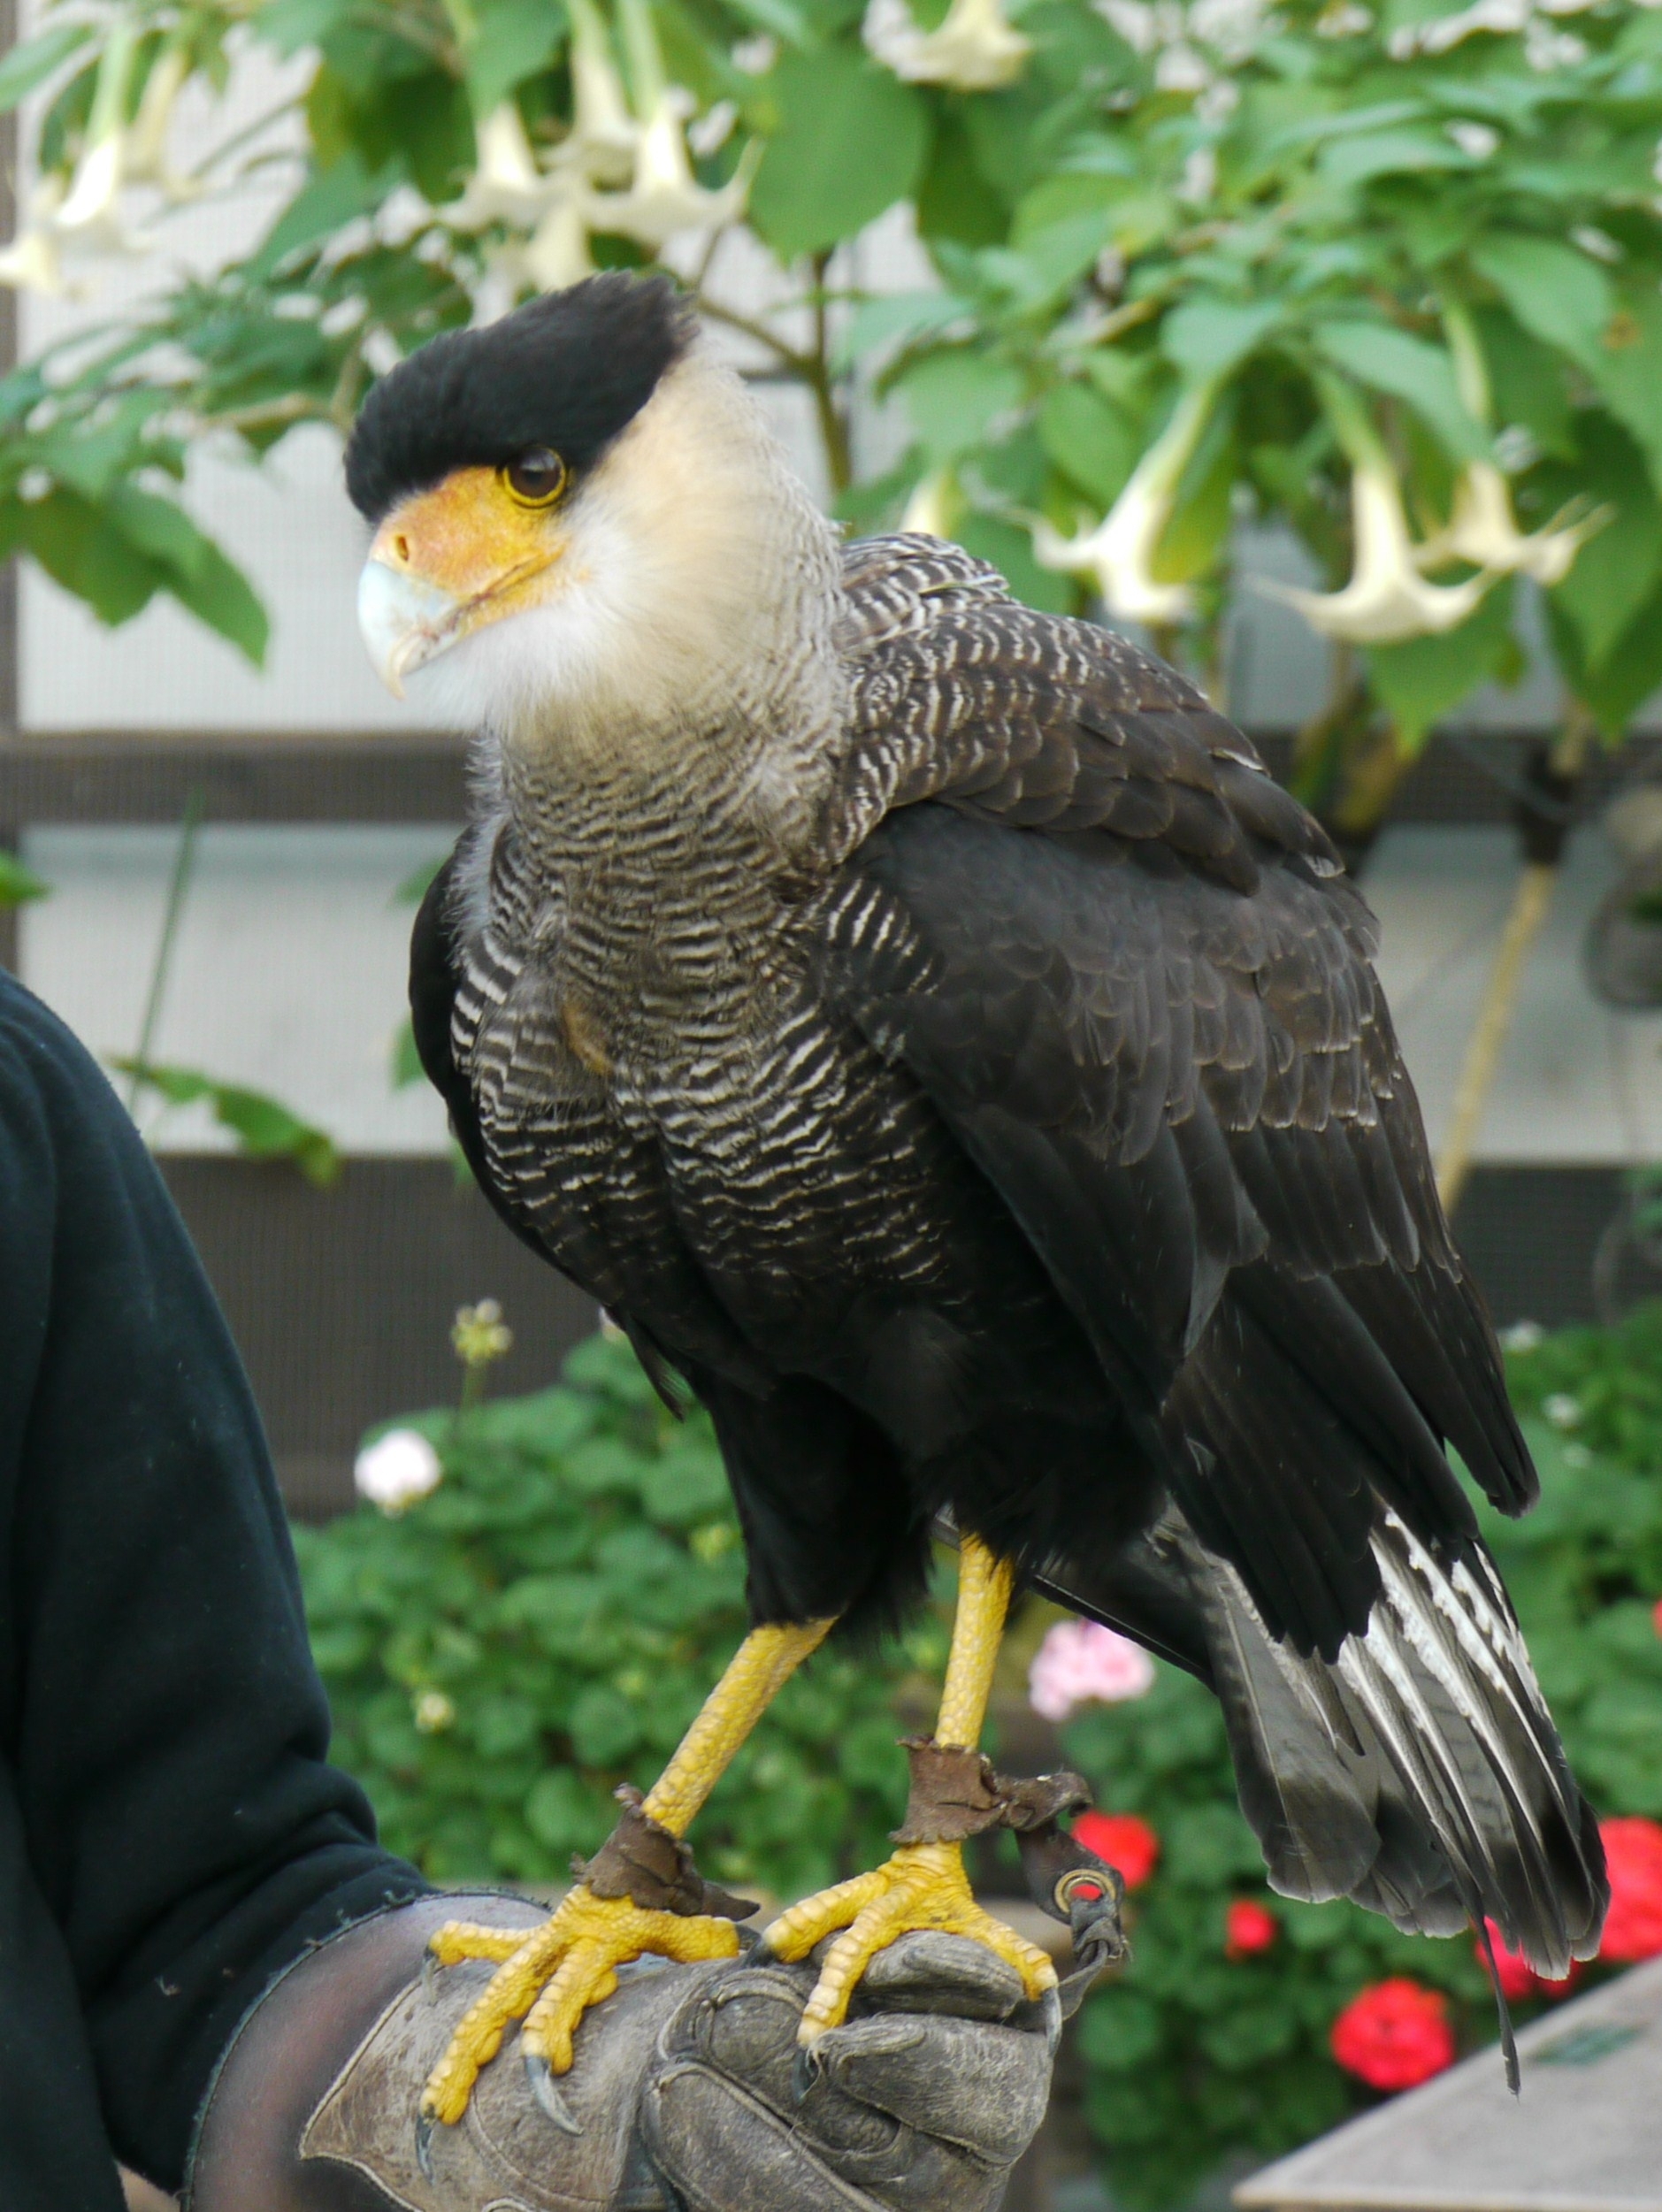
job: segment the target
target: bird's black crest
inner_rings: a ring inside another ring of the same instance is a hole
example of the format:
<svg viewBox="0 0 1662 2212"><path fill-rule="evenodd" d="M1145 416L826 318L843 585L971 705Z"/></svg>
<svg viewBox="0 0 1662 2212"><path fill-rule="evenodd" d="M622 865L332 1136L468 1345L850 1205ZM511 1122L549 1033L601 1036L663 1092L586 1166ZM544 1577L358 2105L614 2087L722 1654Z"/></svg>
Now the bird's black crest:
<svg viewBox="0 0 1662 2212"><path fill-rule="evenodd" d="M593 462L640 410L665 371L685 351L693 333L692 316L668 280L609 272L533 301L483 329L442 334L420 348L371 390L359 416L345 455L348 489L356 506L373 524L403 498L466 466L502 466L532 445L548 445L578 474Z"/></svg>

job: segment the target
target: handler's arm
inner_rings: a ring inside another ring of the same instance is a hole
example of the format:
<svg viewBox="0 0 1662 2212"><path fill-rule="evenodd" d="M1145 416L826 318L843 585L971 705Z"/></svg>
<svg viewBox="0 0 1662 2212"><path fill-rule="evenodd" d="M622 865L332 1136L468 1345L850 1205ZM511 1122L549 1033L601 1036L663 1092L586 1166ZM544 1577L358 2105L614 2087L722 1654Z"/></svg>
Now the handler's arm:
<svg viewBox="0 0 1662 2212"><path fill-rule="evenodd" d="M74 1039L9 979L0 983L0 1553L8 1548L11 1632L0 1651L0 1716L34 1875L67 1948L111 2140L123 2161L166 2185L178 2185L195 2108L239 2017L275 1973L331 1928L425 1886L377 1848L368 1806L355 1784L326 1764L327 1709L310 1657L291 1550L258 1419L234 1346L165 1189L110 1087Z"/></svg>

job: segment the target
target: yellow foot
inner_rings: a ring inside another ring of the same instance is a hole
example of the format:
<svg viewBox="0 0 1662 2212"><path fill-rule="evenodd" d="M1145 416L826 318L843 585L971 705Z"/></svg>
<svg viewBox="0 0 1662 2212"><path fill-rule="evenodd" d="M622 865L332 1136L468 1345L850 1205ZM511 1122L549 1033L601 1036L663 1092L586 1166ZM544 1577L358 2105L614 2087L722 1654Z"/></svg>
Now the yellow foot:
<svg viewBox="0 0 1662 2212"><path fill-rule="evenodd" d="M802 2017L798 2040L807 2047L844 2021L854 1989L872 1957L904 1933L932 1929L980 1940L1017 1971L1029 1997L1036 2000L1058 1985L1054 1967L1045 1953L986 1912L974 1901L957 1843L902 1844L884 1865L794 1905L768 1929L762 1940L784 1962L800 1961L836 1929L845 1931L831 1948Z"/></svg>
<svg viewBox="0 0 1662 2212"><path fill-rule="evenodd" d="M571 2067L573 2034L586 2010L617 1991L616 1966L650 1952L685 1963L735 1957L740 1947L731 1919L645 1910L626 1898L601 1899L580 1884L570 1892L548 1920L528 1933L458 1922L445 1925L430 1939L429 1954L442 1967L480 1958L498 1963L498 1971L463 2017L421 2093L421 2119L454 2125L462 2119L479 2070L498 2054L508 2023L524 2017L521 2047L533 2080L542 2085ZM544 2097L554 2117L560 2117L559 2101Z"/></svg>

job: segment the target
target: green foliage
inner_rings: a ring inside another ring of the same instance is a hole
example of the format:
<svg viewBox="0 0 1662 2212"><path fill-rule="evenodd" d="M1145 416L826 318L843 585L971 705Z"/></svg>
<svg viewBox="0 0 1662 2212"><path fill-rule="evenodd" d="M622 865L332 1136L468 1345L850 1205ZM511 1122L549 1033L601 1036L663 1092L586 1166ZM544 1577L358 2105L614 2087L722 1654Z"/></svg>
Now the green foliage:
<svg viewBox="0 0 1662 2212"><path fill-rule="evenodd" d="M1492 2039L1495 2011L1469 1940L1408 1939L1348 1903L1308 1907L1271 1896L1255 1842L1237 1810L1220 1710L1199 1684L1161 1665L1151 1695L1136 1703L1087 1709L1064 1730L1066 1748L1108 1810L1142 1814L1163 1841L1160 1867L1135 1900L1134 1958L1121 1979L1088 1999L1080 2026L1091 2124L1106 2153L1116 2198L1131 2206L1171 2204L1230 2152L1275 2155L1336 2123L1370 2099L1329 2057L1327 2039L1334 2017L1363 1986L1403 1973L1447 1992L1464 2046ZM1615 1329L1573 1329L1508 1356L1509 1378L1542 1478L1541 1504L1518 1522L1482 1508L1484 1531L1499 1560L1574 1770L1601 1815L1662 1815L1662 1641L1652 1611L1662 1594L1662 1307L1649 1307ZM1269 1951L1237 1961L1224 1956L1224 1915L1233 1897L1262 1902L1281 1918L1281 1937Z"/></svg>
<svg viewBox="0 0 1662 2212"><path fill-rule="evenodd" d="M0 847L0 908L14 908L50 895L50 886L31 871L14 853Z"/></svg>
<svg viewBox="0 0 1662 2212"><path fill-rule="evenodd" d="M250 1160L291 1161L313 1185L326 1188L338 1180L342 1163L331 1138L272 1096L219 1081L201 1071L119 1056L110 1063L140 1087L153 1091L172 1107L206 1102L216 1121L234 1137L239 1150Z"/></svg>
<svg viewBox="0 0 1662 2212"><path fill-rule="evenodd" d="M1599 531L1548 593L1551 642L1575 698L1612 735L1662 672L1662 218L1651 168L1662 124L1662 18L1636 0L1477 29L1447 0L1395 0L1374 11L1303 0L1252 14L1034 0L1015 11L1027 50L999 65L908 59L854 0L256 0L115 2L97 26L55 25L0 67L0 104L43 87L42 161L66 188L108 133L193 74L223 87L234 27L311 65L296 111L308 149L287 203L254 252L0 383L0 547L20 547L111 622L166 590L257 659L264 631L245 586L170 494L203 438L263 454L300 421L348 425L373 371L495 294L577 273L525 255L545 210L575 190L594 260L640 263L661 245L660 218L630 210L629 172L672 83L734 121L691 163L684 220L743 218L788 272L776 314L742 320L777 373L810 387L841 510L866 525L892 519L922 480L967 543L1007 560L1018 592L1053 608L1125 597L1124 575L1041 569L1030 533L1088 533L1186 394L1203 392L1210 424L1140 562L1144 578L1193 586L1187 653L1214 681L1240 517L1291 530L1331 593L1352 572L1351 470L1362 431L1397 476L1421 547L1449 522L1462 468L1497 458L1520 531L1577 518ZM1302 784L1336 791L1386 726L1404 759L1481 682L1517 673L1508 580L1520 560L1502 550L1483 569L1496 586L1458 627L1347 634L1330 611L1312 616L1364 654L1336 670L1334 710L1311 729ZM911 203L938 288L897 300L831 285L826 255L899 201ZM851 486L844 371L859 389L899 390L917 434L900 465L869 486ZM607 153L578 92L603 79L636 148ZM274 173L272 142L257 130L214 174ZM521 132L533 177L490 154ZM934 30L941 0L915 0L908 34ZM1470 575L1470 557L1442 553L1434 581Z"/></svg>
<svg viewBox="0 0 1662 2212"><path fill-rule="evenodd" d="M441 1487L394 1519L368 1506L324 1529L295 1531L316 1651L337 1717L336 1754L369 1787L388 1841L437 1878L557 1881L610 1830L619 1781L649 1787L745 1633L742 1549L713 1434L701 1412L679 1425L657 1399L625 1343L598 1337L572 1356L563 1385L539 1396L417 1420L445 1465ZM903 1679L944 1664L945 1626L933 1611L901 1644L878 1654L823 1651L786 1688L699 1819L699 1862L711 1878L795 1896L876 1862L904 1806L906 1778L893 1698Z"/></svg>

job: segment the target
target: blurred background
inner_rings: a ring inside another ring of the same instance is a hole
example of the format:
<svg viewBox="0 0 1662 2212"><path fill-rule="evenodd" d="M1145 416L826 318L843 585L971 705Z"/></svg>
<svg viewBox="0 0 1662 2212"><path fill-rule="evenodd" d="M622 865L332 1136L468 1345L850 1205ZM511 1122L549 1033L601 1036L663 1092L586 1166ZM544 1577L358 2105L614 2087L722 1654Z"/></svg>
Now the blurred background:
<svg viewBox="0 0 1662 2212"><path fill-rule="evenodd" d="M687 285L816 494L852 528L931 529L995 560L1033 603L1127 629L1189 670L1336 834L1380 920L1382 972L1461 1242L1507 1341L1552 1509L1515 1573L1604 1655L1542 1668L1603 1813L1649 1835L1662 1808L1662 1385L1647 1302L1662 1292L1662 12L1623 0L617 0L3 1L0 469L0 953L110 1067L164 1167L251 1366L304 1564L344 1743L402 1848L445 1875L549 1879L601 1817L611 1781L655 1753L637 1652L545 1643L569 1672L553 1713L509 1626L464 1624L509 1673L471 1710L422 1580L503 1489L534 1483L601 1542L622 1513L716 1575L694 1642L713 1665L737 1617L725 1556L707 1439L682 1460L589 1305L506 1236L458 1167L440 1106L410 1064L402 981L412 908L463 818L466 732L420 726L375 683L353 614L366 535L341 485L341 438L371 379L424 338L601 266L665 264ZM1045 1711L1026 1674L1056 1624L1035 1611L1015 1642L1002 1722L1012 1757L1073 1757L1153 1838L1145 1986L1095 1998L1057 2138L1024 2181L1025 2204L1176 2203L1318 2130L1388 2084L1329 2048L1334 2017L1381 1975L1421 1972L1444 2010L1432 2055L1490 2032L1475 1962L1418 1966L1347 1920L1299 1920L1259 1895L1209 1713L1099 1651ZM360 1502L353 1473L366 1432L457 1397L456 1313L495 1299L512 1336L463 1361L502 1418L422 1417L437 1486ZM854 1861L892 1818L878 1759L934 1651L925 1630L857 1714L831 1702L784 1727L866 1729L823 1831ZM788 1787L750 1773L727 1874L780 1892L816 1873L788 1856L812 1757ZM638 1455L614 1496L555 1441L578 1421ZM737 1839L772 1787L777 1852L744 1858ZM406 1591L402 1624L362 1599L359 1571ZM666 1454L703 1519L666 1501ZM540 1397L585 1343L565 1397ZM597 1564L594 1604L626 1602Z"/></svg>

